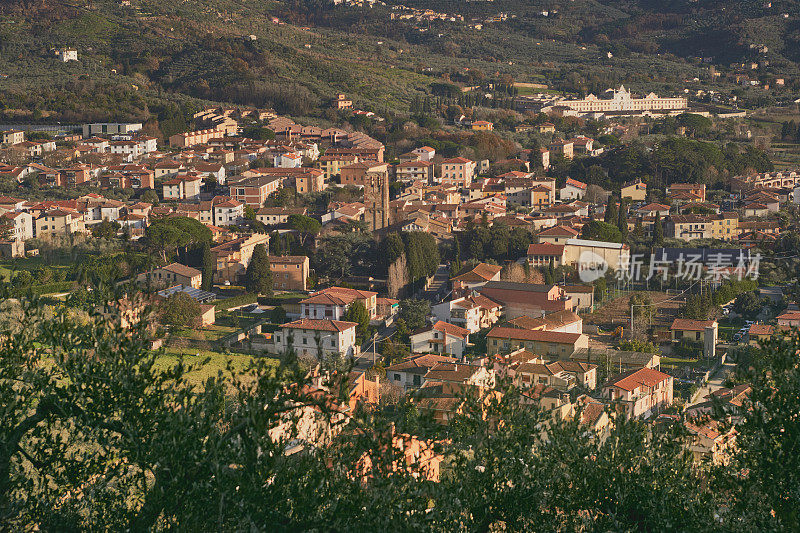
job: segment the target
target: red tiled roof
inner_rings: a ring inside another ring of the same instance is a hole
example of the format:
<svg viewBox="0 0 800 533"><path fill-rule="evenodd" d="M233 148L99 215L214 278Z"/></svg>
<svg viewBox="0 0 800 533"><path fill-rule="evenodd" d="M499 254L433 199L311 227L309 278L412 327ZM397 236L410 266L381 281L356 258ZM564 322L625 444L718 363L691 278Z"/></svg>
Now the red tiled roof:
<svg viewBox="0 0 800 533"><path fill-rule="evenodd" d="M547 243L533 243L535 244L530 244L527 251L527 255L546 255L563 256L564 250L564 245L559 245Z"/></svg>
<svg viewBox="0 0 800 533"><path fill-rule="evenodd" d="M348 305L358 299L367 299L378 294L370 291L363 291L355 289L340 287L331 287L312 294L308 298L301 301L300 304L321 304Z"/></svg>
<svg viewBox="0 0 800 533"><path fill-rule="evenodd" d="M700 320L684 319L676 318L673 322L670 328L671 330L694 331L704 331L706 327L710 327L714 325L715 321L713 320L706 320L704 321Z"/></svg>
<svg viewBox="0 0 800 533"><path fill-rule="evenodd" d="M636 211L669 211L671 206L662 204L654 203L650 203L646 205L641 207Z"/></svg>
<svg viewBox="0 0 800 533"><path fill-rule="evenodd" d="M448 381L465 382L481 369L481 367L472 365L453 363L438 363L428 371L425 375L426 380Z"/></svg>
<svg viewBox="0 0 800 533"><path fill-rule="evenodd" d="M478 281L482 280L489 281L503 268L498 265L492 265L485 263L480 263L474 267L474 268L455 277L452 279L460 281Z"/></svg>
<svg viewBox="0 0 800 533"><path fill-rule="evenodd" d="M485 309L493 309L502 308L502 304L494 301L487 297L480 294L473 295L469 299L481 307Z"/></svg>
<svg viewBox="0 0 800 533"><path fill-rule="evenodd" d="M559 225L551 228L546 229L536 234L541 237L542 236L548 237L549 236L566 236L573 237L579 234L579 232L573 228Z"/></svg>
<svg viewBox="0 0 800 533"><path fill-rule="evenodd" d="M571 178L567 178L566 183L566 185L572 186L581 189L585 189L587 188L587 184Z"/></svg>
<svg viewBox="0 0 800 533"><path fill-rule="evenodd" d="M431 368L440 363L447 362L456 362L454 358L433 354L426 354L418 356L411 357L386 368L387 371L404 371L424 374Z"/></svg>
<svg viewBox="0 0 800 533"><path fill-rule="evenodd" d="M613 386L624 390L631 391L642 385L652 388L664 381L670 379L670 376L657 370L649 368L641 368L622 375L610 381L606 386Z"/></svg>
<svg viewBox="0 0 800 533"><path fill-rule="evenodd" d="M283 325L280 327L285 328L311 330L327 331L342 332L357 326L359 324L351 322L334 320L314 319L308 319L304 318Z"/></svg>
<svg viewBox="0 0 800 533"><path fill-rule="evenodd" d="M581 334L535 330L529 330L516 328L502 327L494 327L487 335L487 337L512 339L517 340L525 340L566 344L574 344L581 336Z"/></svg>
<svg viewBox="0 0 800 533"><path fill-rule="evenodd" d="M771 335L773 331L773 326L766 324L752 324L748 331L749 335Z"/></svg>
<svg viewBox="0 0 800 533"><path fill-rule="evenodd" d="M534 318L524 315L509 320L509 323L516 327L531 330L553 330L582 320L578 314L568 310L563 310L552 313L540 318Z"/></svg>
<svg viewBox="0 0 800 533"><path fill-rule="evenodd" d="M171 264L161 268L162 269L179 275L191 278L194 277L199 276L202 274L200 270L178 263L173 263Z"/></svg>
<svg viewBox="0 0 800 533"><path fill-rule="evenodd" d="M470 334L469 330L440 320L433 325L433 329L440 331L449 335L464 338Z"/></svg>

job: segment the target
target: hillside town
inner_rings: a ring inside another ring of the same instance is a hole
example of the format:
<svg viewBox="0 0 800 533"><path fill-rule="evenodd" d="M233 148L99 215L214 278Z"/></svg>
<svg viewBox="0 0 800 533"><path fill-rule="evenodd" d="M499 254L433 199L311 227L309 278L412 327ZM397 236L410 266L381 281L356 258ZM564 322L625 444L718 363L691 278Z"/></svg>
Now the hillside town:
<svg viewBox="0 0 800 533"><path fill-rule="evenodd" d="M599 98L520 97L515 105L544 118L514 127L517 134L531 132L549 141L496 160L449 156L421 141L407 151L390 155L383 143L348 124L326 128L300 123L265 108L209 107L193 114L191 130L160 139L147 134L140 123L87 123L78 131L53 136L11 128L2 132L0 252L12 294L36 293L56 305L96 311L91 294L115 284L122 328L136 329L152 307L157 321L146 325L151 347L177 357L205 354L235 359L300 360L308 371L310 390L335 406L334 420L313 408L296 408L300 432L285 453L330 445L357 410L406 401L443 428L467 411L469 397L483 404L500 400L513 385L521 405L534 406L549 421L577 421L587 437L602 442L622 419L651 425L682 423L686 448L698 464L726 465L736 447L737 428L753 388L737 378L746 350L770 339L788 337L800 323L796 278L758 278L766 263L773 272L796 255L800 170L777 170L728 176L721 187L700 182L633 179L610 188L551 172L553 165L594 160L615 147L586 135L558 131L565 117L602 121L602 135L632 131L630 119L687 116L687 98L634 97L622 87ZM436 441L408 433L392 433L392 445L406 454L406 471L438 483L443 455ZM472 135L493 134L493 123L459 116L448 127ZM327 386L332 360L349 367L344 395ZM107 249L113 263L81 262L75 250ZM283 442L298 429L286 420L269 431L274 442ZM345 94L337 94L330 105L339 112L358 114ZM707 415L721 404L734 422L724 426ZM366 476L373 458L365 455L356 466Z"/></svg>
<svg viewBox="0 0 800 533"><path fill-rule="evenodd" d="M303 0L289 1L7 0L0 2L0 489L0 531L363 531L466 532L800 531L800 1L594 2Z"/></svg>
<svg viewBox="0 0 800 533"><path fill-rule="evenodd" d="M499 394L494 385L502 377L524 389L524 398L565 419L582 412L582 423L600 433L619 416L657 420L680 407L692 411L728 390L723 385L734 346L770 336L800 322L797 305L785 293L782 313L759 313L733 336L720 334L718 318L681 318L697 282L711 290L733 284L722 319L728 322L743 283L757 279L758 250L775 246L793 225L779 214L800 204L800 175L793 169L729 177L724 190L707 191L706 184L674 182L655 190L639 178L611 190L571 178L557 179L546 174L552 158L598 157L602 152L587 135L561 139L549 121L531 127L554 136L552 142L534 151L522 150L501 162L444 156L426 144L387 160L384 144L358 130L302 125L268 110L217 106L193 114L194 130L173 135L162 144L133 123L85 123L82 131L50 139L28 139L25 131L4 130L1 177L17 191L0 199L3 235L0 251L6 260L34 260L46 252L99 238L163 249L140 271L129 271L129 280L148 290L146 299L128 306L187 297L199 305L184 329L215 332L199 343L184 334L156 340L191 350L193 345L280 357L290 351L315 361L342 356L354 361L358 377L351 401L379 402L381 394L406 395L444 425L459 410L465 389L481 395ZM355 256L336 258L330 243L344 242L355 232L382 248L399 235L425 234L435 250L450 249L450 256L411 273L411 240L384 270L347 275ZM645 112L675 114L687 112L686 99L647 96L639 103L621 86L607 101L591 96L581 101L522 97L519 106L540 102L537 112L562 113L566 108L596 118ZM167 235L172 223L189 219L208 229L211 239L200 264L185 253L176 256L162 248L181 247L180 239ZM706 427L693 422L694 452L721 461L735 429L709 440ZM268 283L247 297L254 262L266 253ZM684 275L683 252L697 254L696 277L689 286L667 278ZM324 253L329 261L345 261L338 276L333 267L323 271L309 255ZM627 237L652 245L639 265ZM631 300L615 319L603 304ZM337 110L353 107L344 94L333 99ZM219 307L225 324L247 324L214 330ZM241 132L271 132L268 138L250 138ZM484 129L492 123L473 121L472 130ZM689 244L700 240L713 245L699 249Z"/></svg>

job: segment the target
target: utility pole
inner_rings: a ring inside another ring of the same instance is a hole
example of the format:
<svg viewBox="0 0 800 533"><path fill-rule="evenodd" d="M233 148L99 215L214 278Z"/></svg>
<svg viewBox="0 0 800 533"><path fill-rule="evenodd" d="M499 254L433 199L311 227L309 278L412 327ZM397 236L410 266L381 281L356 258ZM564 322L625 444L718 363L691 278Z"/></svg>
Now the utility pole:
<svg viewBox="0 0 800 533"><path fill-rule="evenodd" d="M376 360L376 356L375 347L376 341L378 334L376 331L373 335L373 347L372 351L373 355L373 367L375 366Z"/></svg>

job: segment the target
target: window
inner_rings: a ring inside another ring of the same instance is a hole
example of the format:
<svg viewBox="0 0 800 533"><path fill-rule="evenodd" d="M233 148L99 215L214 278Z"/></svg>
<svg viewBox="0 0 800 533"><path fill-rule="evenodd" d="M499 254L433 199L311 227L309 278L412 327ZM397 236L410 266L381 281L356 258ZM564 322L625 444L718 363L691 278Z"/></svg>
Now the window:
<svg viewBox="0 0 800 533"><path fill-rule="evenodd" d="M395 373L394 376L394 381L400 381L401 379L401 378L400 374Z"/></svg>
<svg viewBox="0 0 800 533"><path fill-rule="evenodd" d="M420 375L416 374L413 377L413 383L416 387L417 386L421 385L421 379Z"/></svg>

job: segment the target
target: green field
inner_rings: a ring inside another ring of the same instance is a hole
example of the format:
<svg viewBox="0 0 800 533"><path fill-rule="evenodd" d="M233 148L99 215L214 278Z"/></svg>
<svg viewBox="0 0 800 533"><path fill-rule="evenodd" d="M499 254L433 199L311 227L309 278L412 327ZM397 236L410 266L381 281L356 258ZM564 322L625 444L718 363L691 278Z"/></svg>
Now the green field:
<svg viewBox="0 0 800 533"><path fill-rule="evenodd" d="M664 356L660 360L661 364L666 366L675 367L692 366L696 366L700 362L700 358L676 358Z"/></svg>
<svg viewBox="0 0 800 533"><path fill-rule="evenodd" d="M181 338L185 338L201 340L214 341L218 340L240 329L232 325L223 325L216 324L197 330L188 328L172 332L172 336Z"/></svg>
<svg viewBox="0 0 800 533"><path fill-rule="evenodd" d="M188 381L199 386L211 377L215 377L221 372L225 373L230 362L234 372L245 370L257 357L248 354L212 352L188 348L167 347L157 361L157 368L164 369L175 367L181 354L186 364L201 366L187 374ZM279 360L271 358L265 358L270 365L277 366ZM207 357L208 361L200 365Z"/></svg>

